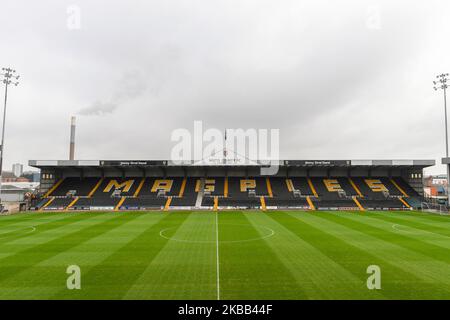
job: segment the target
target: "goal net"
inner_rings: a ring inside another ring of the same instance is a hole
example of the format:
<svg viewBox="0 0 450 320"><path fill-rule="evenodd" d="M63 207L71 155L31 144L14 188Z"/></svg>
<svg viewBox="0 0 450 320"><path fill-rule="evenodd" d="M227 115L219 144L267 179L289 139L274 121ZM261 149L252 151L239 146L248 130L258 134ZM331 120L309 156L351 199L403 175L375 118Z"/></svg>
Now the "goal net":
<svg viewBox="0 0 450 320"><path fill-rule="evenodd" d="M448 215L449 213L448 209L444 205L428 203L429 202L423 202L422 201L421 206L422 211L427 212L437 213L445 215Z"/></svg>

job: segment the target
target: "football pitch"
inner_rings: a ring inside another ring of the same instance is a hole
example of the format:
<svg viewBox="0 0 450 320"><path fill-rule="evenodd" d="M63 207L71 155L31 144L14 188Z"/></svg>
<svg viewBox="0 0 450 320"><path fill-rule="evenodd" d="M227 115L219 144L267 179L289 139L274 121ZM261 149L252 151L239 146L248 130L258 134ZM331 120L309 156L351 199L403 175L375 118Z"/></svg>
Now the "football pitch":
<svg viewBox="0 0 450 320"><path fill-rule="evenodd" d="M44 213L29 213L0 217L0 299L256 299L450 299L450 217L411 211L390 212L222 211L220 212L159 212L137 213L128 212ZM81 272L81 289L67 289L67 267L77 265ZM381 276L381 289L368 290L367 281L371 275L366 268L374 265L379 267Z"/></svg>

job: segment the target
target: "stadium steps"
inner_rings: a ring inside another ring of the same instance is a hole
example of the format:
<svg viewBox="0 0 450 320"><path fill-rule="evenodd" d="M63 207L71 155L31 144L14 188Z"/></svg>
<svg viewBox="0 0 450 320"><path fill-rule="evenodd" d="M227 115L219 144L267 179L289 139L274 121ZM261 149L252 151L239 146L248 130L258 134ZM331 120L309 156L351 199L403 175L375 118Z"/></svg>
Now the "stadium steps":
<svg viewBox="0 0 450 320"><path fill-rule="evenodd" d="M72 208L79 199L79 197L77 197L72 201L71 201L69 205L65 208L65 211L71 210L69 209Z"/></svg>
<svg viewBox="0 0 450 320"><path fill-rule="evenodd" d="M420 200L420 196L418 192L407 183L404 179L400 177L393 178L393 180L411 197L418 197Z"/></svg>
<svg viewBox="0 0 450 320"><path fill-rule="evenodd" d="M364 196L361 191L355 183L352 178L348 178L350 184L354 189L357 194L362 198L364 197Z"/></svg>
<svg viewBox="0 0 450 320"><path fill-rule="evenodd" d="M395 183L397 182L391 178L389 181L393 184L402 195L406 198L410 197L409 196L403 189L404 188L400 188L402 187L398 185L400 184Z"/></svg>
<svg viewBox="0 0 450 320"><path fill-rule="evenodd" d="M401 203L408 208L411 208L411 206L406 202L404 198L400 197L398 198Z"/></svg>
<svg viewBox="0 0 450 320"><path fill-rule="evenodd" d="M311 199L310 200L310 196L306 196L308 197L306 198L311 210L316 210L316 209Z"/></svg>
<svg viewBox="0 0 450 320"><path fill-rule="evenodd" d="M260 199L261 205L261 209L262 211L266 211L267 210L266 205L266 204L264 196L261 196Z"/></svg>
<svg viewBox="0 0 450 320"><path fill-rule="evenodd" d="M104 178L100 178L99 180L90 192L89 191L88 198L92 198L92 197L97 190L103 182L104 180Z"/></svg>
<svg viewBox="0 0 450 320"><path fill-rule="evenodd" d="M225 177L224 182L224 197L227 198L229 193L229 184L228 177Z"/></svg>
<svg viewBox="0 0 450 320"><path fill-rule="evenodd" d="M64 179L63 177L62 179L61 179L54 184L47 192L44 196L44 198L48 198L62 183L63 183Z"/></svg>
<svg viewBox="0 0 450 320"><path fill-rule="evenodd" d="M318 198L318 194L315 188L311 179L309 178L307 178L307 181L310 188L314 196L314 197Z"/></svg>
<svg viewBox="0 0 450 320"><path fill-rule="evenodd" d="M352 198L353 200L356 204L360 210L361 211L365 211L364 207L363 207L359 201L356 196L353 196Z"/></svg>
<svg viewBox="0 0 450 320"><path fill-rule="evenodd" d="M218 210L218 198L216 195L214 198L214 203L213 210L216 211Z"/></svg>
<svg viewBox="0 0 450 320"><path fill-rule="evenodd" d="M294 188L293 184L292 179L287 179L285 180L288 191L292 193L294 189Z"/></svg>
<svg viewBox="0 0 450 320"><path fill-rule="evenodd" d="M124 197L121 197L121 198L117 205L115 206L114 211L119 211L126 198L127 197L122 196Z"/></svg>
<svg viewBox="0 0 450 320"><path fill-rule="evenodd" d="M39 210L42 206L46 204L47 201L48 203L49 198L44 198L40 200L35 207L36 207L37 210Z"/></svg>
<svg viewBox="0 0 450 320"><path fill-rule="evenodd" d="M183 196L185 191L187 180L187 179L188 178L184 177L180 188L179 195L178 195L181 199Z"/></svg>
<svg viewBox="0 0 450 320"><path fill-rule="evenodd" d="M205 179L203 178L201 178L200 182L200 186L197 195L197 197L195 205L196 208L200 208L202 205L202 204L204 193Z"/></svg>
<svg viewBox="0 0 450 320"><path fill-rule="evenodd" d="M146 179L147 178L142 178L141 181L138 186L133 196L133 198L137 198L139 195L145 183Z"/></svg>
<svg viewBox="0 0 450 320"><path fill-rule="evenodd" d="M422 204L422 202L416 197L410 197L402 199L410 205L413 209L416 209L421 208Z"/></svg>
<svg viewBox="0 0 450 320"><path fill-rule="evenodd" d="M164 211L168 211L170 207L170 205L172 201L172 196L169 196L166 201L164 208Z"/></svg>
<svg viewBox="0 0 450 320"><path fill-rule="evenodd" d="M56 199L53 197L51 198L45 199L49 201L47 201L40 207L39 211L42 211L50 205L51 205L51 203Z"/></svg>
<svg viewBox="0 0 450 320"><path fill-rule="evenodd" d="M269 178L268 177L264 178L266 179L266 184L268 196L271 198L273 198L273 192L271 183Z"/></svg>

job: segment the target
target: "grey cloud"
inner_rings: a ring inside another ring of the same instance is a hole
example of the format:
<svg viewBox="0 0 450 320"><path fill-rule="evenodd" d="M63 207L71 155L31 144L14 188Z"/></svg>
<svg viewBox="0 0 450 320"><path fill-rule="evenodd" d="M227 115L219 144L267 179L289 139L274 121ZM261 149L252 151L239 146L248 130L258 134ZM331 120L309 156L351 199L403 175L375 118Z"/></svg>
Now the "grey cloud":
<svg viewBox="0 0 450 320"><path fill-rule="evenodd" d="M119 81L116 87L117 87L113 97L114 100L120 102L126 101L126 100L135 98L142 94L145 90L147 86L146 80L140 72L134 70L125 72Z"/></svg>

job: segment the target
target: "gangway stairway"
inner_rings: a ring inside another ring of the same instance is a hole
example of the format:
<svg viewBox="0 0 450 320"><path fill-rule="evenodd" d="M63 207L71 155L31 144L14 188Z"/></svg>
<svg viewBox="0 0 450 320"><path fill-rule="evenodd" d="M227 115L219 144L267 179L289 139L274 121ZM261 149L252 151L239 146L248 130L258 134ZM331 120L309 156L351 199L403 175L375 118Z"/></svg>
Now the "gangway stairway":
<svg viewBox="0 0 450 320"><path fill-rule="evenodd" d="M201 208L202 203L204 194L205 178L201 178L200 181L200 186L199 190L197 194L197 197L195 207L197 208Z"/></svg>

